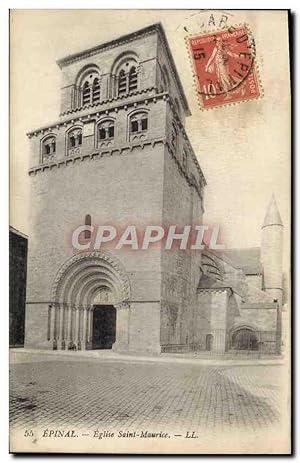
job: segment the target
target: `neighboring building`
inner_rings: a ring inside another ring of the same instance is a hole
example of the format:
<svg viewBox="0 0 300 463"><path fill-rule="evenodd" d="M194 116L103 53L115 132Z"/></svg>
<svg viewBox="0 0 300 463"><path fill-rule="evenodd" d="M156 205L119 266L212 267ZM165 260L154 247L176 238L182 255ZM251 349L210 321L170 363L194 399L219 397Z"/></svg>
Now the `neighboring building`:
<svg viewBox="0 0 300 463"><path fill-rule="evenodd" d="M19 231L12 227L9 227L9 344L11 347L22 346L24 342L25 306L26 296L26 280L27 258L27 249L28 237Z"/></svg>
<svg viewBox="0 0 300 463"><path fill-rule="evenodd" d="M245 254L245 263L231 255L204 252L201 263L201 253L176 248L169 251L160 246L149 250L119 250L74 252L71 246L71 233L79 224L107 224L122 227L126 224L142 226L156 224L183 226L201 224L203 212L203 192L206 182L184 127L185 117L191 115L162 26L155 24L139 31L58 61L62 72L61 113L58 121L28 134L31 145L32 224L29 250L25 346L52 349L74 349L111 348L121 351L173 352L194 349L203 349L221 352L232 349L255 348L263 343L273 352L277 349L281 287L276 274L282 271L267 242L263 246L263 267L259 262L259 252ZM271 229L267 223L262 234L275 239L280 245L282 223ZM254 262L252 272L248 273L247 262L250 257ZM262 331L272 333L261 339ZM281 253L278 246L274 252ZM88 231L84 239L89 240Z"/></svg>
<svg viewBox="0 0 300 463"><path fill-rule="evenodd" d="M195 323L196 328L194 341L196 350L211 350L222 353L227 351L242 350L259 351L265 353L279 353L281 342L281 317L283 284L282 271L282 262L283 226L274 196L272 196L262 227L262 243L261 248L238 249L230 249L219 252L205 251L202 255L202 276L199 281L198 292L198 298L199 308Z"/></svg>

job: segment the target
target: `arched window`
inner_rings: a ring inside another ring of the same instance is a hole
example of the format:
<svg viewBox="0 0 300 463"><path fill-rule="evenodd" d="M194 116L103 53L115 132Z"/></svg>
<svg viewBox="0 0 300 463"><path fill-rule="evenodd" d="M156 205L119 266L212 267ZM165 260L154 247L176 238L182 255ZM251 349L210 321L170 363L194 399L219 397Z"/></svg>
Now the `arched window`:
<svg viewBox="0 0 300 463"><path fill-rule="evenodd" d="M48 161L55 156L56 150L56 137L52 135L48 136L50 137L45 138L42 144L42 160L43 162Z"/></svg>
<svg viewBox="0 0 300 463"><path fill-rule="evenodd" d="M132 66L129 72L129 85L128 83L129 89L129 93L133 92L133 91L137 90L138 76L136 71L136 67L134 66Z"/></svg>
<svg viewBox="0 0 300 463"><path fill-rule="evenodd" d="M130 132L131 134L144 132L147 131L148 127L148 116L147 112L142 111L142 112L135 113L130 119Z"/></svg>
<svg viewBox="0 0 300 463"><path fill-rule="evenodd" d="M79 147L82 145L82 131L79 127L78 129L74 129L69 132L68 135L68 148L69 150L72 149Z"/></svg>
<svg viewBox="0 0 300 463"><path fill-rule="evenodd" d="M112 120L106 120L101 122L100 122L98 126L98 141L108 140L112 140L114 137L114 121Z"/></svg>
<svg viewBox="0 0 300 463"><path fill-rule="evenodd" d="M100 101L100 82L98 77L96 77L93 82L93 92L92 103L96 103Z"/></svg>
<svg viewBox="0 0 300 463"><path fill-rule="evenodd" d="M121 70L118 77L118 94L119 96L123 95L127 93L127 79L125 73L125 72L122 68Z"/></svg>
<svg viewBox="0 0 300 463"><path fill-rule="evenodd" d="M129 68L129 64L128 62L123 65L118 74L118 96L129 94L137 90L138 88L138 76L137 69L136 65L134 65Z"/></svg>
<svg viewBox="0 0 300 463"><path fill-rule="evenodd" d="M82 81L81 85L82 101L82 105L84 106L90 104L95 104L99 102L100 100L100 80L99 75L97 71L92 71L85 75L85 76Z"/></svg>
<svg viewBox="0 0 300 463"><path fill-rule="evenodd" d="M85 81L83 86L82 95L82 101L83 105L90 103L91 93L91 89L88 81Z"/></svg>
<svg viewBox="0 0 300 463"><path fill-rule="evenodd" d="M90 226L91 226L91 215L87 214L85 217L85 225ZM91 231L89 230L85 230L84 233L84 238L86 239L90 239L91 237Z"/></svg>

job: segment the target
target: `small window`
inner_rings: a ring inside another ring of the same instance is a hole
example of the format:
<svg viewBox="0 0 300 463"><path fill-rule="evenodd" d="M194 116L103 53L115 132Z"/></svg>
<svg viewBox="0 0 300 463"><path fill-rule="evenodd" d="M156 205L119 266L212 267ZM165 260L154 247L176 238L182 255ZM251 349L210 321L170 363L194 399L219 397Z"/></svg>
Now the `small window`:
<svg viewBox="0 0 300 463"><path fill-rule="evenodd" d="M135 120L131 122L131 132L138 132L138 122L139 121Z"/></svg>
<svg viewBox="0 0 300 463"><path fill-rule="evenodd" d="M99 132L100 138L101 139L105 139L106 137L106 132L105 128L100 128Z"/></svg>
<svg viewBox="0 0 300 463"><path fill-rule="evenodd" d="M147 131L148 127L148 117L147 113L143 112L135 114L131 117L130 124L130 132L133 133Z"/></svg>
<svg viewBox="0 0 300 463"><path fill-rule="evenodd" d="M55 155L56 151L56 139L54 136L50 136L43 141L42 151L42 155L43 161L49 160L50 157Z"/></svg>
<svg viewBox="0 0 300 463"><path fill-rule="evenodd" d="M100 140L111 139L115 138L114 137L114 122L109 120L108 121L104 121L99 124L99 130L98 128L99 138Z"/></svg>
<svg viewBox="0 0 300 463"><path fill-rule="evenodd" d="M148 120L147 118L143 118L142 120L141 118L141 129L143 130L147 130L148 126Z"/></svg>
<svg viewBox="0 0 300 463"><path fill-rule="evenodd" d="M82 144L82 131L79 127L79 129L75 129L71 130L68 134L68 148L71 149L78 147L80 147Z"/></svg>
<svg viewBox="0 0 300 463"><path fill-rule="evenodd" d="M114 125L112 125L108 127L108 138L113 138L114 136Z"/></svg>

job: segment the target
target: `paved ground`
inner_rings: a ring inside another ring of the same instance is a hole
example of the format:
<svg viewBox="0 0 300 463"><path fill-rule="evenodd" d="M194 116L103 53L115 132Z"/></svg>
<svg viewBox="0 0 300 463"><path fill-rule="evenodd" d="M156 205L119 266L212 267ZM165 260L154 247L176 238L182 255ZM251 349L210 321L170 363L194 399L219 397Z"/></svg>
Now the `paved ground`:
<svg viewBox="0 0 300 463"><path fill-rule="evenodd" d="M208 365L195 362L149 361L142 359L113 359L107 358L48 355L41 354L29 357L21 353L15 355L11 365L10 380L11 426L29 430L31 427L76 426L84 430L107 429L166 429L171 428L179 431L220 428L226 430L236 427L256 430L277 425L280 418L280 391L279 384L282 366L269 364L231 365Z"/></svg>

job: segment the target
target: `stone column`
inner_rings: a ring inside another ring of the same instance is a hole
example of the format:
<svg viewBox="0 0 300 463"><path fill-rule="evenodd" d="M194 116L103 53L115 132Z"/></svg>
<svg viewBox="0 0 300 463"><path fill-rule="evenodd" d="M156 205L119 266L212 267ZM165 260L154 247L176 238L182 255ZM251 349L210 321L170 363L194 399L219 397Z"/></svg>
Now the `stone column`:
<svg viewBox="0 0 300 463"><path fill-rule="evenodd" d="M79 307L77 306L75 306L73 310L74 310L73 314L74 318L74 336L73 340L76 346L76 348L78 348L79 334L79 313L80 315Z"/></svg>
<svg viewBox="0 0 300 463"><path fill-rule="evenodd" d="M81 348L82 350L86 350L87 338L87 319L88 309L87 307L83 307L82 310L82 329L81 334L82 332L81 339Z"/></svg>
<svg viewBox="0 0 300 463"><path fill-rule="evenodd" d="M67 343L66 348L68 348L72 340L72 306L67 304L66 303L67 319L67 334L66 339L67 337Z"/></svg>
<svg viewBox="0 0 300 463"><path fill-rule="evenodd" d="M63 351L65 349L64 334L64 304L59 304L59 333L58 338L60 342L60 347Z"/></svg>
<svg viewBox="0 0 300 463"><path fill-rule="evenodd" d="M47 341L50 341L51 337L51 306L49 303L48 308L47 325Z"/></svg>
<svg viewBox="0 0 300 463"><path fill-rule="evenodd" d="M116 342L112 345L112 350L117 351L129 351L129 341L130 343L129 334L129 328L130 310L130 306L128 302L123 302L114 306L117 312L116 315Z"/></svg>
<svg viewBox="0 0 300 463"><path fill-rule="evenodd" d="M86 349L91 349L92 347L92 322L93 312L92 307L87 307L86 310Z"/></svg>

